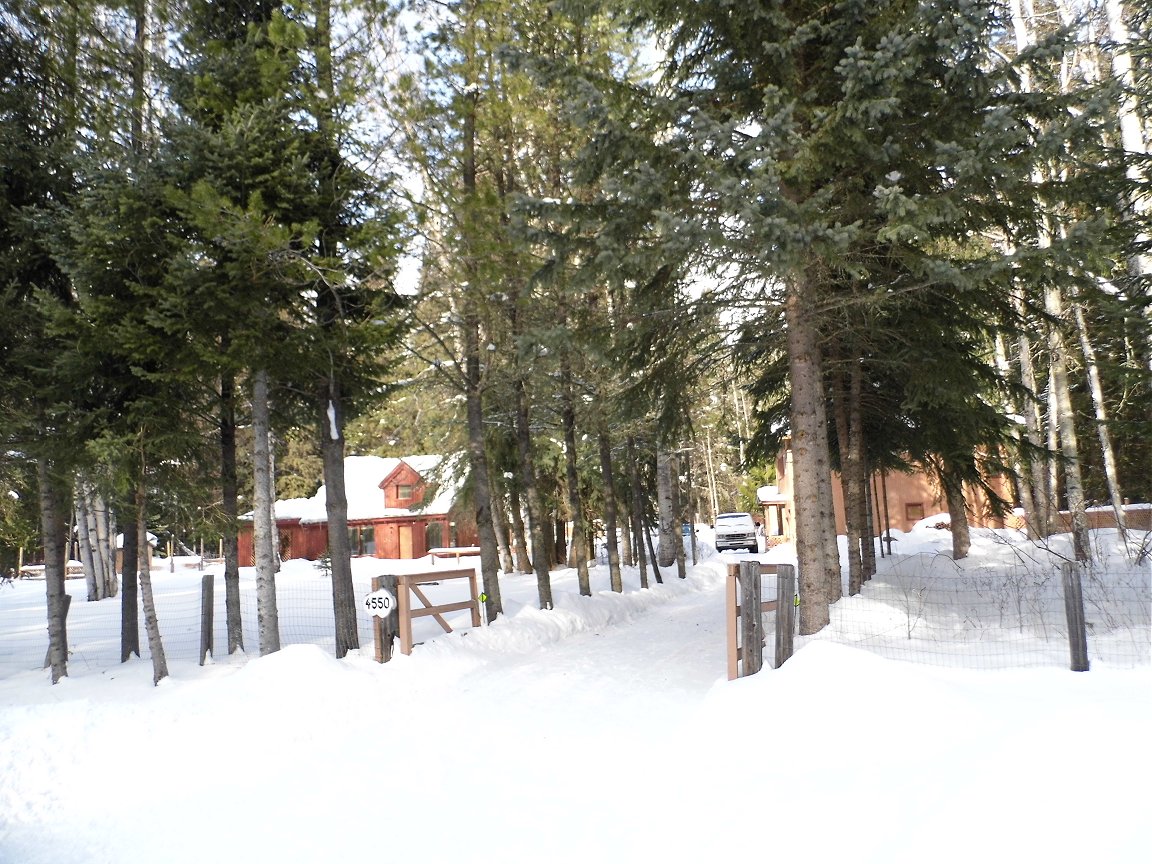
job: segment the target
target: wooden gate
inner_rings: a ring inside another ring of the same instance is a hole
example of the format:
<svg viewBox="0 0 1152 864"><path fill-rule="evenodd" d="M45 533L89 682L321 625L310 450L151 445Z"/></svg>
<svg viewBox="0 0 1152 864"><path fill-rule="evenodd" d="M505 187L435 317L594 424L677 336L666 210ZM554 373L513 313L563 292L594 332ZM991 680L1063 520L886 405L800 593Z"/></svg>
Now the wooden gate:
<svg viewBox="0 0 1152 864"><path fill-rule="evenodd" d="M795 570L791 564L767 564L756 561L729 564L726 591L727 664L729 680L753 674L763 667L764 635L763 612L775 611L775 669L792 655L795 620ZM764 575L776 577L776 599L761 600L761 580Z"/></svg>
<svg viewBox="0 0 1152 864"><path fill-rule="evenodd" d="M385 577L376 577L373 581L373 591L383 587L393 590L391 580L395 580L394 592L397 602L395 634L376 617L374 631L376 643L376 660L382 663L391 658L391 641L394 634L399 637L401 653L411 654L413 646L412 623L413 618L432 616L446 633L454 632L442 613L471 609L471 622L473 627L480 627L482 623L476 569L464 568L420 573L408 573ZM432 603L421 587L455 579L469 579L470 600L437 605ZM413 607L413 597L420 601L422 607Z"/></svg>

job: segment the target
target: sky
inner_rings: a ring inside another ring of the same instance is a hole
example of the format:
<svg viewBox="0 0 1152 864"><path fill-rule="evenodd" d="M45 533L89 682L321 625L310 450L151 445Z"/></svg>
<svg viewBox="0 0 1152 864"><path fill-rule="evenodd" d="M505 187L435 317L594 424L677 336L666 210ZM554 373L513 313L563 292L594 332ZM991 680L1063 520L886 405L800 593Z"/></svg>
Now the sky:
<svg viewBox="0 0 1152 864"><path fill-rule="evenodd" d="M862 595L835 605L832 625L816 637L799 638L797 653L781 667L729 682L725 674L724 569L744 553L713 553L703 526L700 563L643 590L635 570L625 568L625 592L612 594L604 565L593 568L593 597L579 597L574 571L552 571L555 610L537 610L534 575L503 576L505 616L474 630L459 612L448 635L424 617L413 653L378 665L369 644L337 661L327 635L260 658L250 634L248 653L196 663L199 571L190 560L159 561L153 574L171 675L153 687L149 656L118 664L119 600L86 603L82 580L72 580L70 677L55 686L38 666L44 652L44 582L30 579L0 589L0 864L175 864L211 862L522 862L806 860L820 862L1152 862L1147 790L1152 771L1152 682L1146 616L1129 625L1127 653L1093 638L1091 672L1071 673L1063 643L1013 623L1008 640L969 618L957 627L981 635L951 644L944 663L921 647L941 639L937 607L920 601L938 567L941 586L1013 581L1003 564L1025 561L1032 585L1046 583L1066 537L1040 549L1013 532L975 531L971 558L952 563L947 533L923 525L900 539ZM277 577L285 642L308 632L307 606L323 607L328 577L311 562L289 561ZM1119 580L1147 598L1150 570L1120 565L1114 538L1102 531L1095 542ZM385 564L371 559L355 560L358 587ZM899 625L861 636L860 624L895 616ZM785 545L759 557L787 562L795 552ZM908 573L916 574L921 599L909 603ZM1009 645L1012 651L985 655L969 647ZM242 571L245 598L254 594L254 573ZM429 560L385 565L429 570Z"/></svg>

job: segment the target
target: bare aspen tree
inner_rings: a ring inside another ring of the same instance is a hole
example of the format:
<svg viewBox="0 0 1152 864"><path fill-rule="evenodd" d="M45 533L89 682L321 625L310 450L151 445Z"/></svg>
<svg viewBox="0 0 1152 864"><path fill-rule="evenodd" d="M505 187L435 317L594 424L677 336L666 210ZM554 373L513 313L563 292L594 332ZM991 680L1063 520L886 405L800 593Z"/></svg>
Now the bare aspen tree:
<svg viewBox="0 0 1152 864"><path fill-rule="evenodd" d="M1049 351L1052 374L1051 383L1059 434L1060 450L1064 458L1064 471L1065 491L1071 516L1073 540L1076 558L1080 561L1090 561L1092 556L1089 538L1085 496L1081 476L1078 443L1068 378L1068 354L1065 335L1061 326L1054 324L1049 328ZM1063 317L1063 301L1059 287L1053 286L1047 290L1045 308L1049 315L1059 323Z"/></svg>
<svg viewBox="0 0 1152 864"><path fill-rule="evenodd" d="M1091 340L1082 306L1075 303L1073 310L1077 330L1084 359L1105 472L1106 482L1119 534L1124 548L1128 550L1127 522L1117 466L1096 352Z"/></svg>

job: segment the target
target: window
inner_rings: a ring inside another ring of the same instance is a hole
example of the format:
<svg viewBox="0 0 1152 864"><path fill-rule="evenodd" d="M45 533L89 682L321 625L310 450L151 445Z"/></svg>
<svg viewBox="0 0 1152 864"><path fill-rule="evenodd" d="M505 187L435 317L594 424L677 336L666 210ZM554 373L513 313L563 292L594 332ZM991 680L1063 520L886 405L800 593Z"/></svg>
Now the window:
<svg viewBox="0 0 1152 864"><path fill-rule="evenodd" d="M413 485L409 484L398 484L396 488L397 492L397 499L402 501L405 500L411 500L413 497Z"/></svg>
<svg viewBox="0 0 1152 864"><path fill-rule="evenodd" d="M907 521L914 522L919 521L925 517L924 506L921 502L905 503L905 517Z"/></svg>
<svg viewBox="0 0 1152 864"><path fill-rule="evenodd" d="M360 526L350 527L348 533L352 555L374 556L376 551L374 536L374 526Z"/></svg>

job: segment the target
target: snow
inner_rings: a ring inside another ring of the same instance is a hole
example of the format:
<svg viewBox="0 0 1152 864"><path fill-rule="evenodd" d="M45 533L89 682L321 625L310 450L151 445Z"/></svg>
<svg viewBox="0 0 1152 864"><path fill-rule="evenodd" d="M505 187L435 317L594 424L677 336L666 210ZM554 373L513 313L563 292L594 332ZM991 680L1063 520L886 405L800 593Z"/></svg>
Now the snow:
<svg viewBox="0 0 1152 864"><path fill-rule="evenodd" d="M665 572L665 584L641 591L635 570L625 569L625 593L579 597L573 571L552 572L555 611L537 610L534 575L501 578L506 614L490 626L438 635L430 619L413 654L376 665L370 644L338 661L327 645L293 644L270 656L222 656L202 667L180 646L197 643L195 620L165 632L171 676L154 688L148 657L118 664L119 600L84 603L82 580L72 580L70 676L54 687L36 666L45 649L42 580L0 588L0 857L2 864L382 861L581 862L728 862L767 858L819 862L1147 862L1152 846L1143 791L1152 772L1152 668L1145 657L1128 669L1093 657L1092 672L1072 673L1058 644L1050 666L985 671L898 661L849 645L834 625L818 638L799 639L797 653L783 667L731 682L725 676L724 576L726 561L703 543L703 558L682 581ZM1049 564L1065 538L1042 551L1009 532L976 531L971 561L946 563L967 573L1022 556ZM886 569L943 557L948 534L926 526L904 535L874 581L879 599ZM200 582L198 569L170 571L161 560L153 577L161 618ZM277 577L282 597L325 597L326 577L310 562L293 561ZM380 571L382 561L355 559L358 580ZM873 608L868 590L836 606ZM593 588L607 588L606 567L593 568ZM760 555L763 560L789 560L787 546ZM392 565L427 569L428 560ZM242 573L246 597L255 576Z"/></svg>

